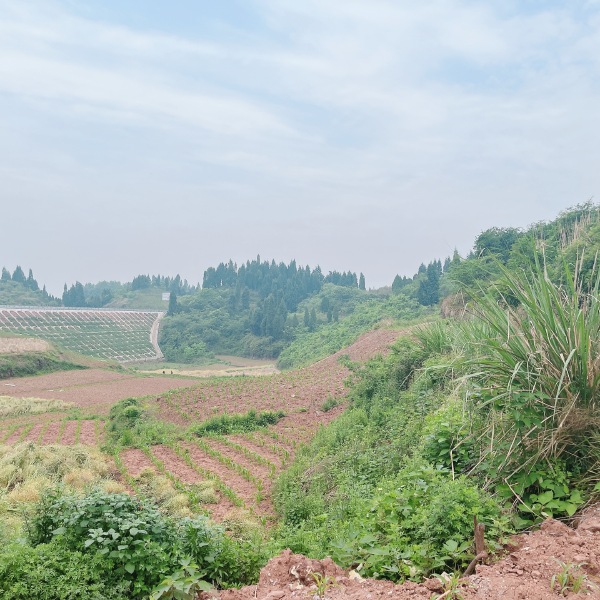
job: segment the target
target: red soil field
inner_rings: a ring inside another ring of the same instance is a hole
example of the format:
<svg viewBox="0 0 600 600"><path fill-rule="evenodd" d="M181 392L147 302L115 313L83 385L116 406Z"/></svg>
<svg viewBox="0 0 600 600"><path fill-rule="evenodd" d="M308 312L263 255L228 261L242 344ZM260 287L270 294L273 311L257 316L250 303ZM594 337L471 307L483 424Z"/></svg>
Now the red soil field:
<svg viewBox="0 0 600 600"><path fill-rule="evenodd" d="M39 376L7 379L0 382L0 393L16 397L32 397L64 400L96 414L106 414L112 405L119 400L126 398L160 394L172 389L188 387L195 384L195 381L168 377L145 377L99 369L88 369L75 371L65 371Z"/></svg>
<svg viewBox="0 0 600 600"><path fill-rule="evenodd" d="M186 427L193 421L202 421L220 413L243 413L249 410L283 410L288 415L266 430L217 439L205 437L198 445L187 441L180 446L199 470L195 471L173 449L162 446L154 446L151 451L163 464L167 472L184 483L193 484L203 479L202 471L207 471L215 475L228 486L252 513L270 518L274 512L270 502L272 480L292 459L300 445L309 441L318 427L331 421L344 411L346 389L343 382L351 372L339 362L339 355L348 354L352 360L361 361L377 353L382 353L403 332L391 330L376 330L363 336L349 348L304 369L257 379L248 378L222 379L202 382L192 387L162 395L154 401L158 417ZM140 461L146 461L138 453L121 454L122 461L131 474L138 472ZM228 513L221 503L204 506L216 520L227 517ZM326 412L320 406L329 398L335 398L341 404ZM201 448L203 442L208 448Z"/></svg>
<svg viewBox="0 0 600 600"><path fill-rule="evenodd" d="M86 414L105 415L116 401L129 397L149 396L148 401L157 417L185 427L223 413L244 413L250 410L283 410L287 415L275 425L264 430L221 438L204 438L195 443L182 441L177 447L155 446L150 449L152 458L140 450L130 449L121 452L120 458L128 474L136 478L145 467L165 474L190 486L212 478L219 497L219 503L202 505L216 520L223 520L239 509L235 503L258 516L272 517L271 486L276 475L289 464L298 448L311 439L317 429L337 417L345 408L346 389L344 382L352 373L338 361L340 356L348 355L352 361L360 362L387 349L404 331L380 329L367 333L349 347L306 368L262 377L238 377L192 380L164 377L144 377L98 369L64 372L6 381L10 395L59 399L72 403ZM102 441L98 436L105 426L102 420L68 420L64 411L5 419L0 425L0 439L9 445L25 439L40 443L100 445ZM326 412L322 408L325 401L334 399L340 404Z"/></svg>

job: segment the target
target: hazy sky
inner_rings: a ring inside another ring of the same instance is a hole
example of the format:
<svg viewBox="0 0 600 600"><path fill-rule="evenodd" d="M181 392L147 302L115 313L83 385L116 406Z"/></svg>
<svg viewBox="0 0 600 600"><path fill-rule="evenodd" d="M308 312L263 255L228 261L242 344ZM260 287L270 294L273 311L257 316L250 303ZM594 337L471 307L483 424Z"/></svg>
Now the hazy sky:
<svg viewBox="0 0 600 600"><path fill-rule="evenodd" d="M363 271L369 288L389 284L396 273L413 275L420 262L471 249L476 234L491 226L525 226L600 194L600 0L486 0L243 0L0 0L0 266L30 268L52 293L61 293L64 281L129 280L138 273L180 274L192 282L200 281L205 268L231 258L239 263L257 255L330 269Z"/></svg>

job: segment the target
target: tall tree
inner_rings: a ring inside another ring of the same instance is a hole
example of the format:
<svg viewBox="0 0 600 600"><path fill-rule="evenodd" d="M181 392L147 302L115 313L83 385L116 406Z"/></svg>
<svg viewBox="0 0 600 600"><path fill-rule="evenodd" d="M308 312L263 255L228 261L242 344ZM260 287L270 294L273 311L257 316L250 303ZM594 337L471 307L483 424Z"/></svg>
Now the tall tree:
<svg viewBox="0 0 600 600"><path fill-rule="evenodd" d="M3 266L0 280L3 281L9 281L11 280L11 276L9 271L4 267Z"/></svg>
<svg viewBox="0 0 600 600"><path fill-rule="evenodd" d="M365 276L364 275L361 271L359 280L359 284L358 286L360 290L365 290L366 288Z"/></svg>
<svg viewBox="0 0 600 600"><path fill-rule="evenodd" d="M26 278L24 273L21 267L17 266L12 276L12 280L17 282L20 283L25 284L26 282Z"/></svg>
<svg viewBox="0 0 600 600"><path fill-rule="evenodd" d="M33 274L32 269L29 269L28 277L27 278L26 282L26 286L30 289L34 291L38 291L39 287L37 282L33 276Z"/></svg>
<svg viewBox="0 0 600 600"><path fill-rule="evenodd" d="M175 293L174 292L170 292L169 299L169 301L167 313L168 316L172 316L177 313L179 309L177 301L177 297Z"/></svg>

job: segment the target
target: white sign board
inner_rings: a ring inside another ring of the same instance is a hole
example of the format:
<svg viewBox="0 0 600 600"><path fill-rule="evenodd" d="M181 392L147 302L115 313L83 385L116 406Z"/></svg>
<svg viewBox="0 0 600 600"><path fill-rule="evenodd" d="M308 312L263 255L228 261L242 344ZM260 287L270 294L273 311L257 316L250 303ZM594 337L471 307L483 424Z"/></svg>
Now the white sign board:
<svg viewBox="0 0 600 600"><path fill-rule="evenodd" d="M162 293L162 300L168 302L170 298L170 293L168 292L164 293Z"/></svg>

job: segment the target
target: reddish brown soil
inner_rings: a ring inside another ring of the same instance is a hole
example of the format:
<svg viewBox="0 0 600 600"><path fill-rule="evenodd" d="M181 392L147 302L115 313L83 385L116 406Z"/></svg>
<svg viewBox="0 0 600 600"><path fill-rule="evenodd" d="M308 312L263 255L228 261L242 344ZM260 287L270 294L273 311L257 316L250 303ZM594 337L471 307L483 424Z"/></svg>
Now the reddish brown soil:
<svg viewBox="0 0 600 600"><path fill-rule="evenodd" d="M96 421L90 420L81 421L81 427L79 441L80 444L89 445L96 445L97 441L96 432Z"/></svg>
<svg viewBox="0 0 600 600"><path fill-rule="evenodd" d="M13 433L4 441L4 444L8 445L12 445L18 442L24 429L24 427L17 427Z"/></svg>
<svg viewBox="0 0 600 600"><path fill-rule="evenodd" d="M343 570L328 559L317 561L286 551L274 558L262 569L258 585L235 590L229 590L204 595L203 599L216 598L223 600L298 600L317 597L312 572L328 576L332 582L324 597L330 600L358 600L384 598L399 600L428 600L439 597L469 600L546 600L562 597L558 589L551 590L552 577L560 572L564 565L581 565L580 571L585 577L583 588L578 594L568 590L564 595L571 599L600 598L600 512L591 512L582 521L576 531L556 521L547 520L539 531L514 538L504 558L486 565L478 565L474 575L462 579L455 595L443 595L445 590L439 579L433 578L420 584L410 582L400 585L385 581L360 578Z"/></svg>
<svg viewBox="0 0 600 600"><path fill-rule="evenodd" d="M68 420L66 424L60 443L64 445L71 445L75 444L76 437L76 433L78 421L74 420Z"/></svg>
<svg viewBox="0 0 600 600"><path fill-rule="evenodd" d="M145 468L149 468L155 470L153 465L149 458L140 450L136 449L128 449L121 452L120 458L130 475L136 478Z"/></svg>
<svg viewBox="0 0 600 600"><path fill-rule="evenodd" d="M165 394L157 399L157 407L160 418L182 425L188 425L190 421L203 421L218 414L227 413L244 413L252 409L259 411L268 410L281 410L291 415L301 409L316 417L317 425L334 417L321 411L321 407L328 398L342 399L346 391L344 382L350 374L349 370L338 362L341 355L349 355L351 360L363 361L377 353L381 353L405 331L379 329L367 333L349 347L323 360L303 369L283 373L269 377L253 378L233 378L229 380L207 381L185 389Z"/></svg>
<svg viewBox="0 0 600 600"><path fill-rule="evenodd" d="M236 435L228 436L232 441L243 446L261 456L276 466L280 468L283 460L282 456L273 451L266 445L262 445L256 441L256 434L251 434L249 435Z"/></svg>
<svg viewBox="0 0 600 600"><path fill-rule="evenodd" d="M252 461L242 453L214 439L207 438L205 441L210 447L218 451L225 457L229 458L242 467L246 468L253 475L266 482L269 480L269 469L265 466Z"/></svg>
<svg viewBox="0 0 600 600"><path fill-rule="evenodd" d="M166 470L168 472L184 483L193 484L202 481L202 477L193 469L186 464L172 449L165 446L152 446L152 453L163 463Z"/></svg>
<svg viewBox="0 0 600 600"><path fill-rule="evenodd" d="M48 426L41 440L41 444L46 445L57 443L57 439L60 428L61 423L58 421L52 421Z"/></svg>
<svg viewBox="0 0 600 600"><path fill-rule="evenodd" d="M195 381L165 377L141 377L100 369L85 369L87 370L58 372L47 375L8 379L1 384L11 386L6 393L16 397L34 397L52 399L61 399L98 414L106 414L113 403L124 398L160 394L172 389L190 387Z"/></svg>
<svg viewBox="0 0 600 600"><path fill-rule="evenodd" d="M33 426L29 432L25 437L23 441L28 441L35 442L40 434L43 427L43 425L41 424L37 424Z"/></svg>
<svg viewBox="0 0 600 600"><path fill-rule="evenodd" d="M256 503L256 487L234 471L214 458L205 453L203 450L193 443L181 444L185 448L189 450L190 456L194 463L203 469L211 472L215 474L233 490L237 496L241 498L249 508Z"/></svg>
<svg viewBox="0 0 600 600"><path fill-rule="evenodd" d="M328 423L341 414L345 407L345 380L351 372L339 362L340 355L349 355L351 360L360 361L384 350L404 332L381 329L366 334L350 347L307 368L262 378L233 378L228 380L204 381L186 389L178 390L160 396L155 402L160 418L188 427L191 421L202 421L221 413L243 413L249 410L283 410L288 415L266 431L258 431L245 435L231 436L231 440L264 458L274 465L276 474L291 461L298 448L312 438L317 428ZM235 448L231 448L213 439L205 439L208 445L250 472L260 483L243 476L233 468L193 444L183 444L192 460L200 469L217 475L245 503L246 507L261 515L268 516L272 515L271 494L272 473L269 466ZM167 470L186 484L199 481L199 475L169 448L154 447L153 452L163 461ZM321 408L327 398L335 398L341 404L325 413ZM215 519L225 512L219 506L211 507Z"/></svg>

